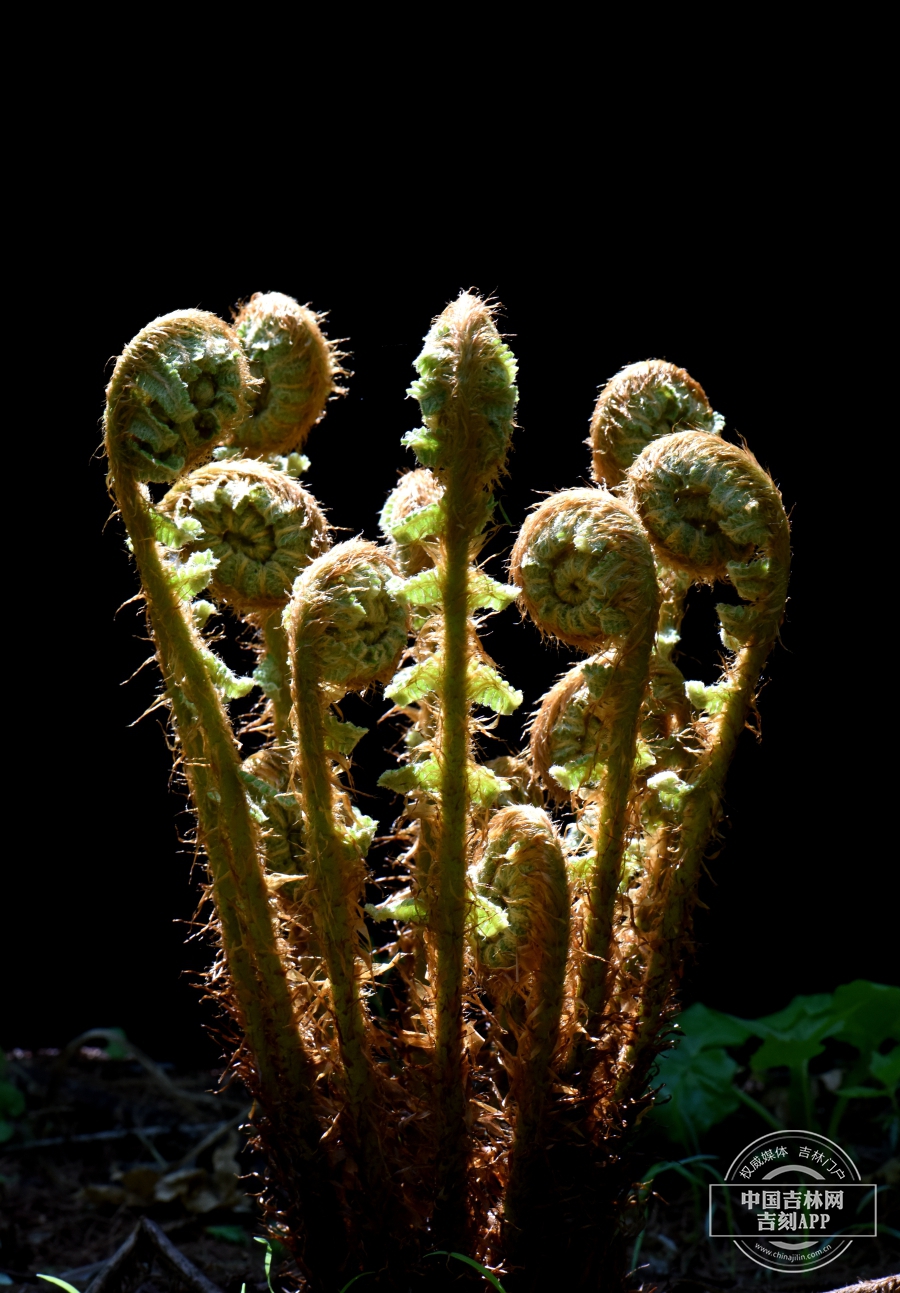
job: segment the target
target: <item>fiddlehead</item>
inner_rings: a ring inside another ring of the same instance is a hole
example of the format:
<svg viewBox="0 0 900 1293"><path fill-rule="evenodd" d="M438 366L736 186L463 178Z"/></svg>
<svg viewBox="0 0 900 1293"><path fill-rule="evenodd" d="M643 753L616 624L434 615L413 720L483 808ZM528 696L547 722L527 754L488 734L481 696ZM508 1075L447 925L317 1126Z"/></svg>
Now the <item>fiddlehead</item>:
<svg viewBox="0 0 900 1293"><path fill-rule="evenodd" d="M174 481L184 470L210 457L215 446L224 442L246 418L256 389L244 354L235 333L217 317L201 311L191 310L162 316L148 325L132 340L118 360L107 392L106 435L117 464L138 481Z"/></svg>
<svg viewBox="0 0 900 1293"><path fill-rule="evenodd" d="M205 453L242 411L246 364L228 328L212 316L189 312L155 321L129 345L118 362L107 393L105 440L110 465L109 482L127 530L140 575L159 662L175 719L184 769L197 813L199 833L208 858L234 1006L250 1047L267 1140L291 1192L289 1207L296 1219L298 1252L305 1230L307 1258L330 1270L340 1224L322 1152L315 1103L315 1074L300 1038L284 968L279 957L259 855L257 834L244 789L236 744L191 613L190 601L196 591L190 575L166 562L157 538L162 518L151 509L142 479L169 480L188 462ZM284 1166L303 1164L294 1177ZM210 422L200 419L197 410L208 413Z"/></svg>
<svg viewBox="0 0 900 1293"><path fill-rule="evenodd" d="M210 586L214 596L240 613L277 610L286 606L292 585L300 571L329 547L328 526L313 496L288 476L252 459L209 464L179 481L159 503L159 511L170 518L181 533L189 536L182 549L186 552L209 550L216 563Z"/></svg>
<svg viewBox="0 0 900 1293"><path fill-rule="evenodd" d="M442 501L444 491L434 474L426 468L419 468L405 473L398 484L388 497L380 515L380 528L391 545L391 554L405 575L411 576L434 565L434 554L423 540L440 532L443 526Z"/></svg>
<svg viewBox="0 0 900 1293"><path fill-rule="evenodd" d="M608 648L607 653L576 667L544 700L533 727L532 749L535 766L548 772L550 789L578 790L581 800L600 802L588 815L578 810L593 839L593 855L585 869L585 917L582 938L583 961L578 994L591 1024L602 1009L608 987L605 963L609 956L616 898L620 882L628 802L635 762L641 705L646 692L659 603L653 554L639 519L625 503L600 490L567 490L548 499L533 512L514 545L510 571L521 592L521 602L541 630L587 651ZM576 737L567 763L557 763L564 743Z"/></svg>
<svg viewBox="0 0 900 1293"><path fill-rule="evenodd" d="M731 583L743 603L717 606L723 643L733 654L719 683L712 687L688 682L685 689L701 715L694 727L701 747L688 780L660 787L679 823L677 846L667 864L655 915L638 1029L627 1059L632 1071L623 1078L619 1089L634 1092L646 1073L648 1055L673 975L679 974L681 950L687 937L705 850L720 813L726 773L754 700L759 676L775 640L784 611L790 563L789 526L777 488L749 452L701 432L685 432L658 440L644 451L629 471L629 495L662 561L696 581Z"/></svg>
<svg viewBox="0 0 900 1293"><path fill-rule="evenodd" d="M648 444L661 437L680 430L695 429L718 434L723 424L721 416L713 412L702 388L685 370L663 360L648 360L624 367L601 391L592 416L589 443L592 449L594 480L611 487L621 483L630 465Z"/></svg>
<svg viewBox="0 0 900 1293"><path fill-rule="evenodd" d="M485 770L476 768L471 757L472 703L481 703L501 712L510 712L522 699L503 682L480 648L471 613L477 606L500 607L512 600L499 585L471 568L493 506L491 488L505 467L517 398L515 361L495 327L492 308L476 296L464 293L435 320L415 365L419 376L410 391L420 403L424 426L403 438L422 464L433 472L444 495L423 509L425 523L410 538L438 537L435 574L427 570L407 580L406 599L434 610L437 653L401 673L386 691L398 706L432 695L436 717L431 757L400 771L429 793L435 806L433 858L427 880L427 903L435 966L435 1117L438 1146L438 1233L449 1242L459 1242L464 1224L464 1185L467 1148L462 1057L462 986L467 897L467 853L472 797L496 794L501 784Z"/></svg>
<svg viewBox="0 0 900 1293"><path fill-rule="evenodd" d="M331 770L335 748L326 723L326 710L350 690L362 690L391 676L407 643L408 615L405 606L390 594L388 583L397 570L376 546L359 540L339 545L311 565L297 580L286 615L292 668L292 693L297 741L292 780L302 802L310 881L310 900L328 971L335 1024L339 1041L348 1106L360 1143L366 1177L370 1185L384 1175L374 1111L374 1077L368 1052L357 965L359 903L364 877L362 862L376 824L355 812Z"/></svg>
<svg viewBox="0 0 900 1293"><path fill-rule="evenodd" d="M476 893L499 910L500 919L488 933L483 922L475 930L476 959L492 995L504 1004L508 1023L516 1037L516 1057L509 1059L511 1083L517 1111L515 1133L505 1207L506 1220L521 1226L532 1186L534 1170L542 1150L544 1111L551 1078L550 1065L558 1042L569 940L570 904L566 867L560 842L549 816L541 810L530 806L512 806L497 812L491 820L482 857L475 873Z"/></svg>
<svg viewBox="0 0 900 1293"><path fill-rule="evenodd" d="M284 454L301 449L311 428L321 419L331 393L344 394L335 379L345 371L338 365L341 357L321 332L322 317L283 293L255 293L237 316L234 327L248 359L251 372L257 383L251 414L235 427L229 442L250 455Z"/></svg>

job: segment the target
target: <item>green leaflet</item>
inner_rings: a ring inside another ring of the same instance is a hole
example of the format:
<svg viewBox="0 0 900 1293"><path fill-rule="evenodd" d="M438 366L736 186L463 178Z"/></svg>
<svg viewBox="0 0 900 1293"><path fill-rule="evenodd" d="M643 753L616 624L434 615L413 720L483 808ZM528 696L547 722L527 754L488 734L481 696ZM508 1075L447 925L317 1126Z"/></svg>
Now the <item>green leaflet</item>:
<svg viewBox="0 0 900 1293"><path fill-rule="evenodd" d="M345 839L352 843L362 858L365 858L373 840L378 827L377 821L360 812L355 806L351 806L352 822L343 824L341 831Z"/></svg>
<svg viewBox="0 0 900 1293"><path fill-rule="evenodd" d="M202 525L195 518L188 516L182 518L179 524L151 507L149 514L157 540L166 547L178 549L190 542L195 541L202 533Z"/></svg>
<svg viewBox="0 0 900 1293"><path fill-rule="evenodd" d="M685 681L685 691L692 705L698 710L703 711L711 715L716 715L722 712L726 706L733 689L733 683L726 681L708 686L698 681Z"/></svg>
<svg viewBox="0 0 900 1293"><path fill-rule="evenodd" d="M210 618L217 613L217 607L212 603L205 600L192 602L191 611L195 627L199 630L203 629Z"/></svg>
<svg viewBox="0 0 900 1293"><path fill-rule="evenodd" d="M330 712L325 715L324 724L330 752L336 752L346 756L350 754L362 737L368 733L369 729L357 726L349 722L343 722Z"/></svg>
<svg viewBox="0 0 900 1293"><path fill-rule="evenodd" d="M212 682L224 699L237 699L245 696L254 688L255 684L253 677L240 677L234 674L228 666L213 652L207 648L201 646L200 653Z"/></svg>
<svg viewBox="0 0 900 1293"><path fill-rule="evenodd" d="M488 609L500 611L505 609L515 601L519 594L518 587L502 584L478 570L472 578L470 584L470 609Z"/></svg>
<svg viewBox="0 0 900 1293"><path fill-rule="evenodd" d="M384 695L400 706L407 705L422 699L436 690L439 684L441 672L440 656L436 655L420 663L399 671L391 682L385 689Z"/></svg>
<svg viewBox="0 0 900 1293"><path fill-rule="evenodd" d="M209 548L190 554L186 561L168 560L162 564L172 588L182 600L190 601L206 588L219 563L219 559L215 557Z"/></svg>
<svg viewBox="0 0 900 1293"><path fill-rule="evenodd" d="M888 1095L893 1096L900 1081L900 1046L896 1046L888 1054L873 1053L870 1062L870 1071L873 1077L885 1087Z"/></svg>
<svg viewBox="0 0 900 1293"><path fill-rule="evenodd" d="M435 793L440 787L441 771L436 759L430 758L421 762L410 764L386 772L379 778L378 785L404 794L419 790ZM480 806L489 806L502 792L510 790L510 782L497 776L486 767L470 764L468 770L468 788L472 800Z"/></svg>
<svg viewBox="0 0 900 1293"><path fill-rule="evenodd" d="M272 697L278 695L281 691L285 680L283 678L275 660L267 653L262 658L252 674L253 681L259 686L266 696Z"/></svg>
<svg viewBox="0 0 900 1293"><path fill-rule="evenodd" d="M380 921L389 919L411 924L427 924L428 915L427 910L421 900L412 896L408 890L380 904L366 904L364 910L373 920Z"/></svg>
<svg viewBox="0 0 900 1293"><path fill-rule="evenodd" d="M397 544L409 544L426 537L436 536L442 533L445 521L445 515L442 502L438 501L415 511L394 525L389 526L391 536Z"/></svg>
<svg viewBox="0 0 900 1293"><path fill-rule="evenodd" d="M418 428L404 434L401 438L401 444L413 450L422 465L430 468L437 465L442 446L440 439L426 428ZM418 383L414 383L410 390L415 395ZM395 535L395 540L399 542L407 542L412 540L400 539Z"/></svg>
<svg viewBox="0 0 900 1293"><path fill-rule="evenodd" d="M407 579L392 577L388 582L388 591L408 605L431 607L439 605L441 600L440 576L436 568L431 567Z"/></svg>
<svg viewBox="0 0 900 1293"><path fill-rule="evenodd" d="M396 577L389 581L389 591L409 605L434 608L441 604L440 574L436 568L429 568L405 580ZM469 609L502 610L514 602L518 595L518 588L502 584L480 571L475 573L470 582Z"/></svg>
<svg viewBox="0 0 900 1293"><path fill-rule="evenodd" d="M483 662L471 663L468 670L470 699L475 703L483 705L500 714L507 715L513 713L522 703L523 693L514 689L506 682L495 668Z"/></svg>
<svg viewBox="0 0 900 1293"><path fill-rule="evenodd" d="M670 770L659 773L647 780L648 787L656 792L663 808L676 812L680 811L685 797L690 791L692 787L681 780L675 772Z"/></svg>
<svg viewBox="0 0 900 1293"><path fill-rule="evenodd" d="M510 923L505 909L484 896L476 894L472 900L469 913L470 930L481 941L491 941L507 930Z"/></svg>

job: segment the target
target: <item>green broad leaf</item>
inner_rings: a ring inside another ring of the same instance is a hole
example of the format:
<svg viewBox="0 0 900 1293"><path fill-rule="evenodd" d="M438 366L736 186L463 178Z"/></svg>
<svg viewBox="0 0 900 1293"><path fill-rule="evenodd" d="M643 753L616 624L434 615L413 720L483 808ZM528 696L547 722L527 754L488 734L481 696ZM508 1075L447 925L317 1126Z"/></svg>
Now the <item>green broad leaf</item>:
<svg viewBox="0 0 900 1293"><path fill-rule="evenodd" d="M331 713L326 713L324 723L328 748L348 757L360 740L368 733L369 729L357 726L353 723L341 721Z"/></svg>
<svg viewBox="0 0 900 1293"><path fill-rule="evenodd" d="M852 1085L839 1088L837 1095L843 1099L869 1098L885 1098L889 1092L871 1087Z"/></svg>
<svg viewBox="0 0 900 1293"><path fill-rule="evenodd" d="M200 522L192 517L184 517L179 525L171 518L151 508L150 513L151 521L157 541L167 547L178 549L190 542L195 542L203 532L203 528Z"/></svg>
<svg viewBox="0 0 900 1293"><path fill-rule="evenodd" d="M756 1035L763 1037L771 1034L780 1036L793 1034L795 1029L799 1029L804 1036L810 1019L821 1020L827 1016L833 1018L833 996L829 994L818 994L808 996L797 996L783 1010L755 1021L751 1025Z"/></svg>
<svg viewBox="0 0 900 1293"><path fill-rule="evenodd" d="M200 653L206 666L210 678L216 688L224 699L237 699L246 696L256 684L252 677L238 677L230 669L215 653L207 648L202 648Z"/></svg>
<svg viewBox="0 0 900 1293"><path fill-rule="evenodd" d="M427 924L428 916L427 910L421 900L413 897L407 893L395 897L380 904L366 904L364 908L365 912L376 921L391 920L412 924Z"/></svg>
<svg viewBox="0 0 900 1293"><path fill-rule="evenodd" d="M441 591L439 575L437 569L429 568L407 579L390 577L387 587L389 592L408 605L414 606L433 607L439 605L441 600Z"/></svg>
<svg viewBox="0 0 900 1293"><path fill-rule="evenodd" d="M889 1095L893 1096L900 1081L900 1044L886 1054L873 1053L870 1063L869 1070L873 1077L883 1085Z"/></svg>
<svg viewBox="0 0 900 1293"><path fill-rule="evenodd" d="M638 773L646 769L655 765L657 761L648 742L642 738L638 738L636 745L635 756L633 766L635 772Z"/></svg>
<svg viewBox="0 0 900 1293"><path fill-rule="evenodd" d="M178 597L189 602L207 587L219 561L208 548L191 554L186 561L167 561L163 563L165 572L169 582Z"/></svg>
<svg viewBox="0 0 900 1293"><path fill-rule="evenodd" d="M739 1066L721 1046L693 1051L683 1044L659 1057L658 1079L663 1085L658 1099L669 1102L654 1105L651 1116L675 1142L687 1145L739 1107L740 1101L733 1085L733 1078Z"/></svg>
<svg viewBox="0 0 900 1293"><path fill-rule="evenodd" d="M470 609L489 609L499 611L504 610L518 598L519 590L515 586L502 584L479 571L474 574L470 582L469 603Z"/></svg>
<svg viewBox="0 0 900 1293"><path fill-rule="evenodd" d="M425 661L399 671L385 689L385 696L399 706L410 704L422 699L435 691L439 684L441 673L441 660L438 654Z"/></svg>
<svg viewBox="0 0 900 1293"><path fill-rule="evenodd" d="M514 689L506 682L495 668L483 662L471 664L468 672L469 696L474 703L484 705L499 714L506 715L513 713L522 703L523 693Z"/></svg>
<svg viewBox="0 0 900 1293"><path fill-rule="evenodd" d="M17 1117L25 1111L25 1099L18 1087L12 1083L4 1080L0 1080L0 1114L4 1117ZM13 1130L10 1128L10 1136ZM8 1136L2 1138L8 1140Z"/></svg>
<svg viewBox="0 0 900 1293"><path fill-rule="evenodd" d="M700 1003L696 1003L678 1015L677 1023L683 1037L679 1047L687 1047L695 1053L705 1048L741 1045L747 1038L754 1035L753 1027L741 1019L709 1008Z"/></svg>
<svg viewBox="0 0 900 1293"><path fill-rule="evenodd" d="M756 1072L761 1072L769 1068L784 1066L795 1068L824 1051L823 1039L840 1031L841 1025L829 1015L800 1017L790 1029L778 1031L770 1028L763 1035L765 1039L762 1045L751 1058L751 1068Z"/></svg>
<svg viewBox="0 0 900 1293"><path fill-rule="evenodd" d="M836 989L833 999L834 1018L842 1020L841 1040L849 1042L866 1058L888 1039L900 1042L900 988L879 984L864 980L857 980Z"/></svg>

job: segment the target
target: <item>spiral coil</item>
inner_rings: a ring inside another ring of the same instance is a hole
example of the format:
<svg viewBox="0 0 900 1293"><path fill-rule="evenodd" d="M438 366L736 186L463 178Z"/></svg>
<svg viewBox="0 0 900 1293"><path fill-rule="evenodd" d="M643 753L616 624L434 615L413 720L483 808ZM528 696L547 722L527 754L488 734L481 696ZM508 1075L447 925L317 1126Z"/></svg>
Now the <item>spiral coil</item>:
<svg viewBox="0 0 900 1293"><path fill-rule="evenodd" d="M338 365L339 357L320 329L321 317L288 296L272 292L254 294L238 315L234 326L249 361L250 370L258 384L250 415L235 428L230 442L251 455L285 454L301 448L313 425L321 419L329 397L333 392L344 393L335 384L335 376L344 371Z"/></svg>
<svg viewBox="0 0 900 1293"><path fill-rule="evenodd" d="M405 575L410 576L434 565L434 559L422 540L437 533L441 527L440 506L444 491L436 477L426 468L419 468L405 473L384 504L379 519L380 529L390 543L391 554Z"/></svg>
<svg viewBox="0 0 900 1293"><path fill-rule="evenodd" d="M688 573L698 582L730 582L746 604L717 607L727 645L737 646L759 631L769 632L781 619L786 595L790 556L788 523L777 487L749 452L704 432L681 432L654 442L637 458L629 471L629 499L663 561Z"/></svg>
<svg viewBox="0 0 900 1293"><path fill-rule="evenodd" d="M363 690L374 682L390 680L407 645L409 621L406 605L389 590L389 580L398 573L395 565L377 545L360 540L340 544L311 564L296 582L286 617L293 654L301 642L313 645L320 676L325 683L347 690Z"/></svg>
<svg viewBox="0 0 900 1293"><path fill-rule="evenodd" d="M212 576L211 591L216 598L232 605L239 613L270 610L286 605L292 585L301 570L330 547L327 524L315 499L292 478L252 459L209 464L178 482L161 501L159 510L190 535L186 550L210 550L218 563Z"/></svg>
<svg viewBox="0 0 900 1293"><path fill-rule="evenodd" d="M648 443L679 430L696 429L718 434L724 420L712 410L703 389L685 370L663 360L647 360L623 368L601 391L592 416L589 443L592 449L594 479L611 487L620 483L631 464Z"/></svg>
<svg viewBox="0 0 900 1293"><path fill-rule="evenodd" d="M112 456L124 464L135 479L167 483L210 456L215 446L226 441L246 417L256 388L239 341L230 328L216 316L196 309L164 315L150 323L129 343L118 360L107 391L106 432Z"/></svg>
<svg viewBox="0 0 900 1293"><path fill-rule="evenodd" d="M507 923L490 937L476 940L477 960L484 969L492 971L517 969L524 972L534 969L543 958L564 963L569 931L569 896L566 869L560 842L550 819L542 809L517 804L495 814L490 823L484 852L475 877L477 894L504 909Z"/></svg>
<svg viewBox="0 0 900 1293"><path fill-rule="evenodd" d="M520 602L541 631L586 651L593 651L606 642L620 640L650 613L655 614L658 598L653 555L641 524L627 505L598 489L577 489L559 492L540 505L525 522L512 552L510 567L513 580L521 591Z"/></svg>

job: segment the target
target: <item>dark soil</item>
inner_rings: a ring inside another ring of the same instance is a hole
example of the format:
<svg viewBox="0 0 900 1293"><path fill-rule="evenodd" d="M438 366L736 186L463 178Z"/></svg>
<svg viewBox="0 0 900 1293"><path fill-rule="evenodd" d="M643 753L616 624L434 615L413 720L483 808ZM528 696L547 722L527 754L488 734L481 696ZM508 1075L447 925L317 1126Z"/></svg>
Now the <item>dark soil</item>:
<svg viewBox="0 0 900 1293"><path fill-rule="evenodd" d="M144 1060L110 1058L100 1047L82 1046L71 1053L13 1051L9 1056L6 1076L25 1094L26 1111L13 1120L13 1133L0 1150L0 1293L51 1287L36 1279L38 1272L64 1277L82 1291L144 1216L156 1222L182 1254L225 1293L265 1293L264 1247L254 1240L265 1232L254 1194L262 1167L240 1129L250 1110L250 1097L237 1083L219 1091L219 1072L207 1070L180 1073ZM658 1178L629 1286L636 1293L757 1293L761 1290L813 1293L882 1277L900 1269L897 1240L889 1236L857 1242L835 1270L795 1279L752 1268L726 1241L712 1243L705 1234L705 1193L673 1171ZM887 1145L853 1143L851 1147L865 1178L880 1186L879 1219L900 1231L900 1162ZM736 1145L752 1139L759 1129L724 1123L702 1148L721 1155L720 1169L727 1163ZM688 1154L646 1137L636 1167ZM290 1264L276 1253L271 1279L276 1293L301 1288ZM435 1275L441 1281L477 1289L480 1277L463 1267ZM142 1293L159 1293L177 1286L156 1273L141 1286Z"/></svg>

